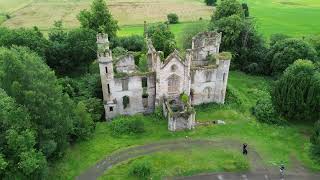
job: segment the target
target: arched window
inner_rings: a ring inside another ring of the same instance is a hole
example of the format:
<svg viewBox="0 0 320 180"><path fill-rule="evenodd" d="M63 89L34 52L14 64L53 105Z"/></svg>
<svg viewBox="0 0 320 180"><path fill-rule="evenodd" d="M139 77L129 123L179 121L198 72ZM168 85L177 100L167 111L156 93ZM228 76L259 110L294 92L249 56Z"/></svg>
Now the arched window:
<svg viewBox="0 0 320 180"><path fill-rule="evenodd" d="M130 102L130 100L128 96L123 96L122 101L123 99L123 108L125 109L129 106Z"/></svg>
<svg viewBox="0 0 320 180"><path fill-rule="evenodd" d="M171 71L174 72L177 70L177 67L174 63L171 67Z"/></svg>
<svg viewBox="0 0 320 180"><path fill-rule="evenodd" d="M178 79L180 79L179 76L178 76L174 74L172 75L168 78L168 93L175 94L175 93L179 93L180 80Z"/></svg>
<svg viewBox="0 0 320 180"><path fill-rule="evenodd" d="M203 93L206 98L210 98L212 93L212 88L210 87L206 87L205 89L204 87Z"/></svg>

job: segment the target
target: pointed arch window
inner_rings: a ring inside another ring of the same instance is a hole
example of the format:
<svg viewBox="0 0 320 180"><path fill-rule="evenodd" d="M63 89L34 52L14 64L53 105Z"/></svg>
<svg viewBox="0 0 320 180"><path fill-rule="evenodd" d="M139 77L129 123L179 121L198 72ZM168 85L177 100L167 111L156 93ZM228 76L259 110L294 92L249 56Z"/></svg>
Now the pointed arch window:
<svg viewBox="0 0 320 180"><path fill-rule="evenodd" d="M172 94L179 93L180 80L179 76L178 76L174 74L172 75L168 78L168 93Z"/></svg>

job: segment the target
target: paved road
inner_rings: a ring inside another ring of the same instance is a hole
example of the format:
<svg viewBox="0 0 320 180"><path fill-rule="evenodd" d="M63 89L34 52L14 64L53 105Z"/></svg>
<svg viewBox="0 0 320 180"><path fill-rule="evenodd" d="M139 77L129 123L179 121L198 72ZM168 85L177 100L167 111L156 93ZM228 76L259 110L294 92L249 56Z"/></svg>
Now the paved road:
<svg viewBox="0 0 320 180"><path fill-rule="evenodd" d="M80 180L94 180L101 176L108 170L119 163L127 160L133 158L154 153L155 152L167 150L174 150L187 149L193 146L201 147L206 148L223 148L228 149L228 148L241 150L242 143L235 141L230 140L226 141L198 140L200 139L193 140L189 139L182 139L178 140L154 143L145 145L133 147L120 151L116 152L102 160L95 165L85 171L75 179ZM202 174L194 176L186 177L180 177L166 178L169 179L194 180L198 179L205 180L207 179L214 180L264 180L279 179L279 172L273 169L268 169L263 165L262 160L258 153L249 147L249 151L248 158L250 162L251 169L249 172L239 173L222 173ZM294 168L288 172L285 179L292 180L320 180L320 176L313 174L309 172L301 166L299 162L297 161Z"/></svg>

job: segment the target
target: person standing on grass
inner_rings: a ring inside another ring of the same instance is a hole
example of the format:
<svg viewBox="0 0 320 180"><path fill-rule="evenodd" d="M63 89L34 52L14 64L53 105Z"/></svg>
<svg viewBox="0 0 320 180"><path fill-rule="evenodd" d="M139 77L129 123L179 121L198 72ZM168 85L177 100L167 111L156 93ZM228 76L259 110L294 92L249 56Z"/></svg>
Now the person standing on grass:
<svg viewBox="0 0 320 180"><path fill-rule="evenodd" d="M248 146L245 142L243 145L243 155L247 155L248 154L247 147Z"/></svg>

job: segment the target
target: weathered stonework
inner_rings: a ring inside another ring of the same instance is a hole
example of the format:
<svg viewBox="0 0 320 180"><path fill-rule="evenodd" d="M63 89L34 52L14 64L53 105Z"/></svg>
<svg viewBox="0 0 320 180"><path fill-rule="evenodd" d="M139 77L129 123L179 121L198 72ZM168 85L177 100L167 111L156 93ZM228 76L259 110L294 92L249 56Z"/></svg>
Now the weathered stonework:
<svg viewBox="0 0 320 180"><path fill-rule="evenodd" d="M148 53L147 51L148 73L142 73L138 71L134 63L133 55L129 54L119 57L113 60L107 35L101 34L97 34L98 53L98 57L103 93L106 119L111 119L116 116L121 114L130 115L138 113L152 113L157 105L163 106L164 99L174 99L179 97L183 93L191 97L190 104L195 105L212 102L224 103L230 63L231 57L228 53L219 53L219 49L221 41L221 33L213 32L203 32L195 36L192 41L192 49L186 50L186 57L181 57L177 50L171 53L163 62L160 57L161 52L156 51L152 44L151 40L147 40ZM193 128L194 115L192 115L184 120L179 117L169 117L169 130L188 129ZM119 73L125 74L119 77Z"/></svg>

